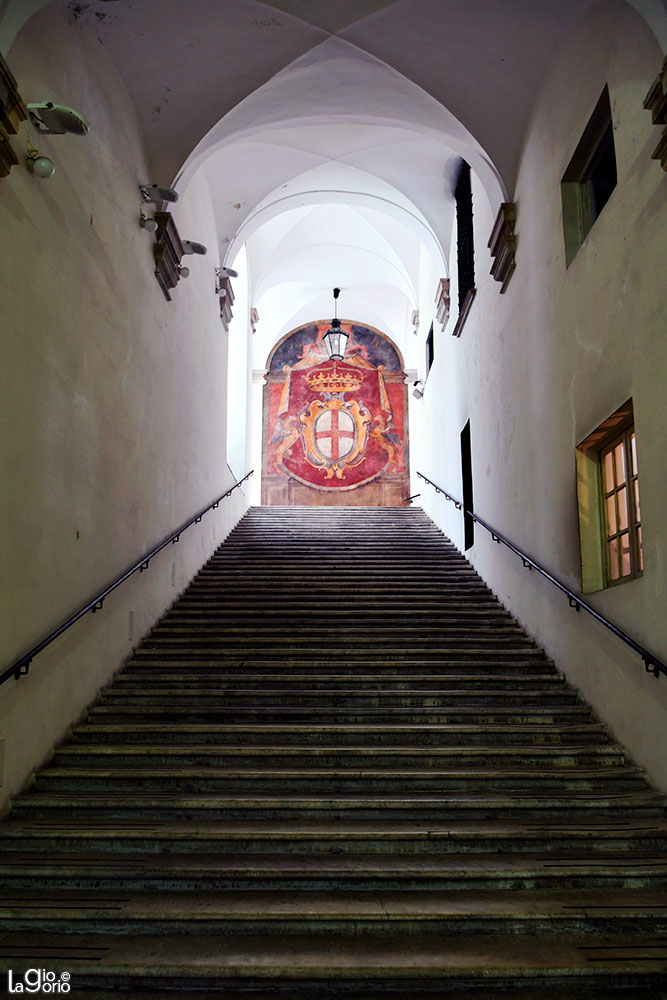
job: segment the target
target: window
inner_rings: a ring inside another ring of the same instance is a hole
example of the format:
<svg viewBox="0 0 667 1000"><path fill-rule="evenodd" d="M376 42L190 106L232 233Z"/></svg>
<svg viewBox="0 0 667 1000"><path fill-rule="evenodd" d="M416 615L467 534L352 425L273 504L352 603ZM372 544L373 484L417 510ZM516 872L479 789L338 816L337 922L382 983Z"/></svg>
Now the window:
<svg viewBox="0 0 667 1000"><path fill-rule="evenodd" d="M609 417L577 447L577 495L578 499L583 591L589 592L622 583L642 575L644 566L636 439L632 403L631 399Z"/></svg>
<svg viewBox="0 0 667 1000"><path fill-rule="evenodd" d="M620 436L605 447L600 454L602 470L601 480L603 499L602 511L603 515L606 583L610 585L630 577L641 575L643 568L642 537L636 450L636 438L633 426L629 427Z"/></svg>
<svg viewBox="0 0 667 1000"><path fill-rule="evenodd" d="M469 419L460 434L461 448L462 484L464 516L464 550L467 551L474 543L474 534L475 522L468 512L474 513L471 442L470 423Z"/></svg>
<svg viewBox="0 0 667 1000"><path fill-rule="evenodd" d="M458 295L459 316L453 332L454 336L459 337L475 295L473 223L471 179L471 170L469 164L463 160L459 173L455 191L457 231Z"/></svg>
<svg viewBox="0 0 667 1000"><path fill-rule="evenodd" d="M617 174L611 110L608 88L605 87L564 175L561 184L566 260L567 267L571 263L593 225L607 203L617 183Z"/></svg>
<svg viewBox="0 0 667 1000"><path fill-rule="evenodd" d="M426 374L427 378L433 364L434 356L434 328L432 322L425 342L426 350Z"/></svg>

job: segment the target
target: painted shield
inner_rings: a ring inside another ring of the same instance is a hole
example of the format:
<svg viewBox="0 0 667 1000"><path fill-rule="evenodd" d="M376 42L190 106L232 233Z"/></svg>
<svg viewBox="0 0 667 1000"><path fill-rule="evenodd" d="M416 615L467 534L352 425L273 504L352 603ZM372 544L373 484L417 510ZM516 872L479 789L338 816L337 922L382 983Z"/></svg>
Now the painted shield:
<svg viewBox="0 0 667 1000"><path fill-rule="evenodd" d="M281 472L302 483L321 490L353 489L377 478L387 469L394 471L404 469L402 436L396 431L393 409L398 404L400 427L403 421L401 385L393 381L389 388L384 382L385 360L389 360L389 349L380 341L377 350L381 355L375 359L373 341L348 344L349 359L331 362L315 334L319 327L315 327L294 346L289 344L279 354L280 364L272 365L272 374L280 372L283 378L272 383L268 417L268 472ZM284 360L291 360L296 352L294 364L285 364Z"/></svg>
<svg viewBox="0 0 667 1000"><path fill-rule="evenodd" d="M353 449L357 435L357 428L355 422L350 413L343 409L324 409L316 418L314 422L314 441L317 454L322 457L325 461L338 462L348 456Z"/></svg>

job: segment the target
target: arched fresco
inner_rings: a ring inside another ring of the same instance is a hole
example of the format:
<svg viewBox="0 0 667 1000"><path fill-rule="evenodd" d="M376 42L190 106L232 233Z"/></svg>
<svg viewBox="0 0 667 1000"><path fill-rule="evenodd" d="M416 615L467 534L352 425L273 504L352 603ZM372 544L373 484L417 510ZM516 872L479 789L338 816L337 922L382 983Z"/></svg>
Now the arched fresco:
<svg viewBox="0 0 667 1000"><path fill-rule="evenodd" d="M341 321L341 328L350 334L343 361L330 361L322 338L331 321L323 320L294 329L276 346L269 359L264 394L262 503L270 505L351 505L388 506L404 505L409 492L407 411L407 385L401 356L389 338L376 329L355 322Z"/></svg>

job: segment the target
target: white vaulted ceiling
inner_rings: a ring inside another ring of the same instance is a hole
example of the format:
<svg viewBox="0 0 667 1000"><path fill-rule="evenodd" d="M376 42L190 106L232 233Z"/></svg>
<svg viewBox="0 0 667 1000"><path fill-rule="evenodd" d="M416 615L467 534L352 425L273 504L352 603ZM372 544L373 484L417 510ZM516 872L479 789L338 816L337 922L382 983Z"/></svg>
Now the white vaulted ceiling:
<svg viewBox="0 0 667 1000"><path fill-rule="evenodd" d="M502 200L512 200L521 150L532 107L549 64L570 30L595 4L619 4L622 0L139 0L54 0L93 30L116 65L134 101L152 169L151 181L184 192L194 174L203 170L211 188L223 262L231 265L243 243L248 243L252 300L262 318L262 347L292 326L330 313L332 285L344 287L340 314L405 335L416 300L419 255L429 254L436 274L446 276L453 221L453 186L461 157L470 163L494 212ZM6 51L22 24L48 0L0 0L0 46ZM629 0L659 35L665 31L663 0Z"/></svg>

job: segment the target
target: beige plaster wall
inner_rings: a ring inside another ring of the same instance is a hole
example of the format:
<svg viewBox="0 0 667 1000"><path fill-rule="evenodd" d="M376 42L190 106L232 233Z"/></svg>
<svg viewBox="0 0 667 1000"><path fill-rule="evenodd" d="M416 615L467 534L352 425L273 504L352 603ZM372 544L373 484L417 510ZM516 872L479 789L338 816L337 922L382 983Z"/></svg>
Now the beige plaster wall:
<svg viewBox="0 0 667 1000"><path fill-rule="evenodd" d="M436 341L436 360L421 408L420 455L412 432L414 466L457 495L461 494L459 434L468 417L471 421L475 510L577 591L580 585L574 446L629 397L633 398L637 433L646 569L642 578L591 596L590 603L667 662L667 556L665 446L667 415L664 269L667 177L651 155L660 135L641 103L662 62L662 53L643 20L622 2L598 4L576 28L550 68L527 134L516 191L518 248L517 269L504 296L488 274L491 260L486 246L498 205L489 206L478 183L474 187L477 296L460 340L451 337L452 324ZM658 681L645 673L642 661L585 614L572 612L565 599L478 528L470 558L498 595L555 660L655 784L667 792L667 677ZM619 184L568 270L565 266L559 182L605 84L610 87ZM420 482L425 509L458 544L462 543L461 516ZM453 273L452 302L457 298Z"/></svg>
<svg viewBox="0 0 667 1000"><path fill-rule="evenodd" d="M139 228L139 182L170 183L170 179L149 177L134 110L101 45L61 8L37 13L6 55L25 100L52 99L78 109L90 122L90 136L38 136L26 122L14 146L23 150L28 138L56 163L55 177L43 182L19 166L0 182L2 387L1 602L2 670L155 544L233 484L225 455L227 346L214 290L217 238L206 182L196 180L173 210L182 237L209 245L209 256L190 258L191 278L181 281L167 303L153 274L152 237ZM108 599L103 610L84 619L33 662L29 677L0 687L0 721L5 760L0 807L25 780L240 517L247 503L238 489L225 502Z"/></svg>

